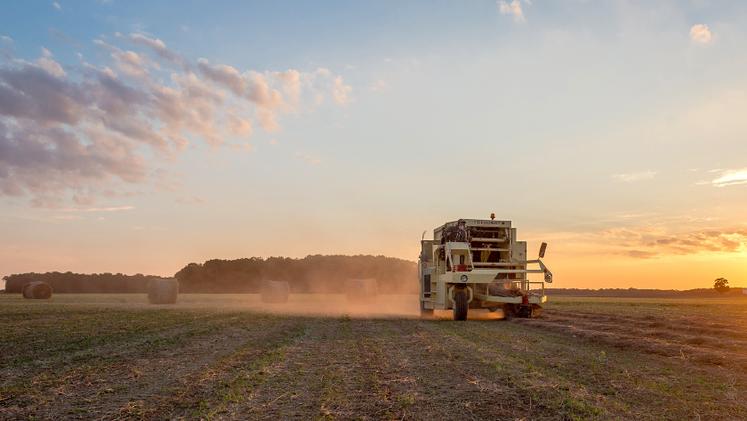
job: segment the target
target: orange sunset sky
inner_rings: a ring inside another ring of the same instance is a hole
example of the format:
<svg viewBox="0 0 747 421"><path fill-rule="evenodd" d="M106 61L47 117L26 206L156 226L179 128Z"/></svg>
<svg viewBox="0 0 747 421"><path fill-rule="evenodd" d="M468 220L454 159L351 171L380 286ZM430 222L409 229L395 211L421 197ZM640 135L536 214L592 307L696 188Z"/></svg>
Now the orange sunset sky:
<svg viewBox="0 0 747 421"><path fill-rule="evenodd" d="M152 2L13 2L0 9L0 276L29 271L121 272L171 275L189 262L256 256L304 256L310 254L378 254L416 260L422 232L457 218L487 218L490 213L512 221L535 254L540 242L549 242L547 261L558 287L708 288L716 277L726 277L732 286L747 286L747 118L747 4L741 1L557 2L509 0L462 2L295 3L293 7L238 2L222 9L192 1L177 9Z"/></svg>

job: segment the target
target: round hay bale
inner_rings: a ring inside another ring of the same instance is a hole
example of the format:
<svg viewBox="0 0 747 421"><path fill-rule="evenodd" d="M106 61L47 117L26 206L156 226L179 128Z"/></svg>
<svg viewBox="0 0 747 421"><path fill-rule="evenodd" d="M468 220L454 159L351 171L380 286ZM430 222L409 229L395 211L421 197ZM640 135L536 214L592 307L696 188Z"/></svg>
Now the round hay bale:
<svg viewBox="0 0 747 421"><path fill-rule="evenodd" d="M290 292L289 282L284 281L279 281L265 280L262 284L260 292L262 302L267 303L287 303Z"/></svg>
<svg viewBox="0 0 747 421"><path fill-rule="evenodd" d="M161 278L154 278L149 281L148 286L148 301L152 304L175 304L177 300L179 289L179 284L177 280L173 278L169 278L165 279Z"/></svg>
<svg viewBox="0 0 747 421"><path fill-rule="evenodd" d="M23 287L22 293L24 298L31 299L49 299L52 294L52 289L50 285L44 282L39 281L35 281L27 284Z"/></svg>
<svg viewBox="0 0 747 421"><path fill-rule="evenodd" d="M365 279L348 279L345 283L345 291L346 297L349 301L358 302L366 302L375 300L378 294L378 289L377 280L373 278L367 278Z"/></svg>

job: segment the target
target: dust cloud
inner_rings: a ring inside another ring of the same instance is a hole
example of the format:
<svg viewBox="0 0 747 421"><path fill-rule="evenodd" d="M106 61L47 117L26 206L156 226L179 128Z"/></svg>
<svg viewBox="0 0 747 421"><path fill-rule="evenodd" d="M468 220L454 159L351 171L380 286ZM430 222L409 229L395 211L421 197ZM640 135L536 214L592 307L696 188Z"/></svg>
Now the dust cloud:
<svg viewBox="0 0 747 421"><path fill-rule="evenodd" d="M378 295L362 300L349 300L345 294L309 294L301 293L290 295L287 303L263 303L258 296L247 294L244 308L274 314L335 317L346 316L358 318L420 317L418 296L413 294L391 295Z"/></svg>
<svg viewBox="0 0 747 421"><path fill-rule="evenodd" d="M240 309L272 314L329 317L374 318L420 318L419 298L417 294L380 294L369 298L364 301L351 300L344 294L335 294L291 293L286 303L263 303L259 294L184 294L179 296L180 306L225 306L225 308ZM469 309L469 320L496 320L505 318L502 311L490 312L486 309ZM453 315L451 310L436 310L431 318L435 320L451 320ZM216 295L222 296L223 300L217 299ZM207 299L200 303L200 298Z"/></svg>
<svg viewBox="0 0 747 421"><path fill-rule="evenodd" d="M408 319L420 319L418 294L380 294L361 300L351 300L343 293L291 293L286 303L263 303L260 294L237 293L233 294L197 293L189 293L179 294L176 304L149 304L147 294L135 294L54 294L47 302L62 306L77 305L91 306L104 309L111 308L145 310L196 310L207 311L250 312L290 316L319 317L345 317L365 319L385 319L389 318ZM468 320L495 320L504 318L501 310L494 312L481 309L469 309ZM429 319L436 320L453 320L452 310L436 310Z"/></svg>

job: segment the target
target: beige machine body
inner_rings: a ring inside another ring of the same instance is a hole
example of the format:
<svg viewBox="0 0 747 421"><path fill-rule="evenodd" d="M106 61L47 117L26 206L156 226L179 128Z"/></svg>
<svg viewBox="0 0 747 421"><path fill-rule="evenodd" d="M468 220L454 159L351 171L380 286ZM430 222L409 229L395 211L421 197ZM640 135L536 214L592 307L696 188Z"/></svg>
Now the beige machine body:
<svg viewBox="0 0 747 421"><path fill-rule="evenodd" d="M422 239L419 266L421 312L426 315L434 310L455 309L454 319L462 320L466 318L467 308L489 308L492 312L502 308L507 318L512 316L529 317L536 315L547 300L545 293L545 283L552 283L552 274L542 261L546 245L542 245L539 258L528 260L527 255L527 242L517 240L517 230L511 226L511 221L464 219L447 223L435 229L432 240ZM538 277L542 280L530 280L530 276ZM467 301L465 307L464 296Z"/></svg>

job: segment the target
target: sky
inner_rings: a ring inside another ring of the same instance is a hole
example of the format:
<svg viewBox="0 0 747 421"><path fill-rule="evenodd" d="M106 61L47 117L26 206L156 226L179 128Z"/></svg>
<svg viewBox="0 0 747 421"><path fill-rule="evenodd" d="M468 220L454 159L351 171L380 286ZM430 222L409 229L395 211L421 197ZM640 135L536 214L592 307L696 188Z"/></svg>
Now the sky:
<svg viewBox="0 0 747 421"><path fill-rule="evenodd" d="M171 275L190 262L258 256L303 257L310 254L375 254L417 260L420 236L445 222L461 218L487 218L491 212L513 223L533 254L543 240L549 243L546 262L555 275L555 288L709 288L718 276L747 287L747 3L740 1L594 1L572 0L309 2L59 0L8 2L0 6L0 275L31 271L115 272Z"/></svg>

